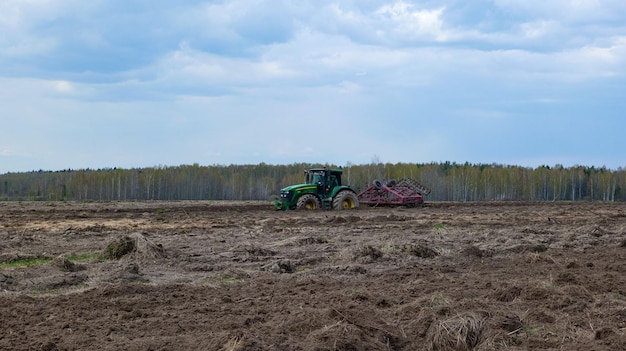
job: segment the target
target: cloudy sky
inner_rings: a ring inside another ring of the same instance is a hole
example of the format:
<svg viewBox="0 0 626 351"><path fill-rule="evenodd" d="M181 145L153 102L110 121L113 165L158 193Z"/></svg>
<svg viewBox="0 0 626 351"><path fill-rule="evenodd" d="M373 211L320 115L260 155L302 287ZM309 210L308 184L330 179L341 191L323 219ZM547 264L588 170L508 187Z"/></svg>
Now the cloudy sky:
<svg viewBox="0 0 626 351"><path fill-rule="evenodd" d="M554 164L626 167L626 0L442 0L434 1L333 0L223 0L219 1L113 0L0 0L0 172L116 167L174 166L184 164L281 164L299 162L323 163L418 162L495 163L533 167Z"/></svg>

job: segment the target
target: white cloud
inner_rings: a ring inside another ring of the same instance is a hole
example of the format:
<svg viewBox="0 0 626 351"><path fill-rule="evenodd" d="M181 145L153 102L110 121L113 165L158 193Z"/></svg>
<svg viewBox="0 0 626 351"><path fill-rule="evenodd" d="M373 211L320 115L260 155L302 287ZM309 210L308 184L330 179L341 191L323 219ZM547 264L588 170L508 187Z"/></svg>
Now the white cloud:
<svg viewBox="0 0 626 351"><path fill-rule="evenodd" d="M214 87L220 90L256 86L291 78L299 74L281 62L270 58L250 59L225 57L196 50L187 45L183 45L180 49L164 57L152 68L158 76L157 80L173 87L186 87L203 90L209 87Z"/></svg>
<svg viewBox="0 0 626 351"><path fill-rule="evenodd" d="M523 38L527 39L536 40L540 40L541 38L553 35L559 28L559 24L555 21L541 20L539 21L527 22L520 24L520 33Z"/></svg>
<svg viewBox="0 0 626 351"><path fill-rule="evenodd" d="M438 41L446 41L447 35L443 29L443 22L441 16L445 8L440 8L432 10L416 10L414 5L403 1L398 1L392 4L383 6L375 13L384 19L392 22L391 26L394 33L412 40L417 39L424 39Z"/></svg>
<svg viewBox="0 0 626 351"><path fill-rule="evenodd" d="M54 89L58 92L63 93L68 93L73 91L73 86L71 82L65 81L55 81L57 82L53 82Z"/></svg>
<svg viewBox="0 0 626 351"><path fill-rule="evenodd" d="M328 6L330 11L339 21L344 23L359 24L364 24L364 17L359 13L355 11L351 10L344 9L339 3L333 3Z"/></svg>
<svg viewBox="0 0 626 351"><path fill-rule="evenodd" d="M12 149L8 147L3 147L1 148L0 149L0 156L15 156L19 154Z"/></svg>
<svg viewBox="0 0 626 351"><path fill-rule="evenodd" d="M552 70L557 71L560 67L563 72L570 80L579 81L587 79L596 79L617 76L626 77L626 41L622 38L617 38L609 47L595 46L587 46L557 54L557 61Z"/></svg>

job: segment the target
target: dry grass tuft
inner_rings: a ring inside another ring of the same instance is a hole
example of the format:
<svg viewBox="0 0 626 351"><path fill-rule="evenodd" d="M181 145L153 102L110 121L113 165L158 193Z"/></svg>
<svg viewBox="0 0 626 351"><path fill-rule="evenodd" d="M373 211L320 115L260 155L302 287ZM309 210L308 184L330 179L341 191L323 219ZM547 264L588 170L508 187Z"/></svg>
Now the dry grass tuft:
<svg viewBox="0 0 626 351"><path fill-rule="evenodd" d="M475 313L468 313L443 320L435 321L431 326L428 337L429 343L429 350L434 351L468 351L472 350L482 342L485 328L485 317Z"/></svg>
<svg viewBox="0 0 626 351"><path fill-rule="evenodd" d="M223 345L220 351L236 351L243 350L244 347L243 338L237 337L232 337Z"/></svg>
<svg viewBox="0 0 626 351"><path fill-rule="evenodd" d="M355 250L353 254L353 259L357 260L361 258L367 258L372 261L374 261L382 257L383 256L383 252L379 249L370 245L363 245Z"/></svg>
<svg viewBox="0 0 626 351"><path fill-rule="evenodd" d="M124 236L108 244L103 254L104 257L108 259L119 259L131 253L135 248L134 241L128 236Z"/></svg>
<svg viewBox="0 0 626 351"><path fill-rule="evenodd" d="M526 262L531 264L540 263L547 263L552 264L556 262L551 256L543 254L536 252L531 252L526 254L525 259Z"/></svg>
<svg viewBox="0 0 626 351"><path fill-rule="evenodd" d="M159 258L165 256L165 252L162 246L153 242L140 233L134 233L129 236L124 236L110 243L106 248L103 254L104 257L110 259L120 259L125 256L131 254L138 258Z"/></svg>

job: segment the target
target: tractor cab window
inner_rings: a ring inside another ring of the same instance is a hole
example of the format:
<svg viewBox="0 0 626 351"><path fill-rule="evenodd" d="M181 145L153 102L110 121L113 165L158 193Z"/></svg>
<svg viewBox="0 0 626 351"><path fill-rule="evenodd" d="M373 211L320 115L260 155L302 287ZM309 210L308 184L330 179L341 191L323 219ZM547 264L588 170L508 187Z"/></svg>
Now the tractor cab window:
<svg viewBox="0 0 626 351"><path fill-rule="evenodd" d="M320 173L314 173L313 175L312 184L316 184L324 182L323 181L323 175Z"/></svg>
<svg viewBox="0 0 626 351"><path fill-rule="evenodd" d="M335 175L331 175L330 177L329 175L329 179L328 186L331 190L332 189L339 184L336 176Z"/></svg>
<svg viewBox="0 0 626 351"><path fill-rule="evenodd" d="M335 173L335 177L337 184L338 185L342 185L341 173L337 173L336 175Z"/></svg>

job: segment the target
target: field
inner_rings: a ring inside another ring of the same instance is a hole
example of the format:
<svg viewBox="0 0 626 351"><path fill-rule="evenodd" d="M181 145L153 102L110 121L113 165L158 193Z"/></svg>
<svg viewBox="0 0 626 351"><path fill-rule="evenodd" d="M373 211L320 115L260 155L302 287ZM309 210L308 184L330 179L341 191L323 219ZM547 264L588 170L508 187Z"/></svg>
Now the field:
<svg viewBox="0 0 626 351"><path fill-rule="evenodd" d="M199 202L0 202L0 349L25 350L531 350L626 350L626 203L431 203L415 208L363 208L347 211L274 211L268 202Z"/></svg>

